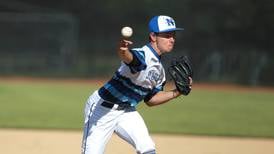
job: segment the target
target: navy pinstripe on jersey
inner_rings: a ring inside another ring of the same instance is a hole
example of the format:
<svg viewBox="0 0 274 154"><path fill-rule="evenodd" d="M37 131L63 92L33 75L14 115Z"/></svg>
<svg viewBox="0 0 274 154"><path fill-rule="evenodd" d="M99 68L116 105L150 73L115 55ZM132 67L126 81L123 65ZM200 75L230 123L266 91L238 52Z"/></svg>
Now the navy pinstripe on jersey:
<svg viewBox="0 0 274 154"><path fill-rule="evenodd" d="M116 72L110 81L107 82L104 86L99 89L99 94L104 100L118 104L121 103L128 103L132 106L136 106L140 102L143 100L147 101L154 95L158 92L162 90L165 82L165 73L162 65L160 61L160 57L158 55L149 44L141 48L136 48L131 50L134 57L139 62L136 64L126 64L122 62L121 66Z"/></svg>

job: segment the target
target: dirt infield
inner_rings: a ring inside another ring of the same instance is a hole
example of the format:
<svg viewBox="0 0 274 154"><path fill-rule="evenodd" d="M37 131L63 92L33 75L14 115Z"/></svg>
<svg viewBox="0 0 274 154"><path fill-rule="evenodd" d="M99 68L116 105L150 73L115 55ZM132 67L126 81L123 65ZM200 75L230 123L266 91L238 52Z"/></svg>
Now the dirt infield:
<svg viewBox="0 0 274 154"><path fill-rule="evenodd" d="M274 139L261 139L239 138L210 137L188 136L161 135L152 135L153 138L156 144L158 154L228 154L274 154ZM0 153L3 154L69 154L75 154L80 153L80 148L82 133L79 131L63 131L41 130L26 130L4 129L0 129ZM133 148L115 135L114 135L108 145L105 154L133 154L135 153Z"/></svg>

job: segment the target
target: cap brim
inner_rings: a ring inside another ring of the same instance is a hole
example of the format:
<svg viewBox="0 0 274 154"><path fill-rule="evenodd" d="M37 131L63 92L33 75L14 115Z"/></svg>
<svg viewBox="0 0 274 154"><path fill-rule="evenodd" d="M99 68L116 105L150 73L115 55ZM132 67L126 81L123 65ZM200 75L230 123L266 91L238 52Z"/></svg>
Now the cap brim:
<svg viewBox="0 0 274 154"><path fill-rule="evenodd" d="M185 29L183 28L171 28L173 29L163 30L165 31L161 31L158 33L168 32L177 31L181 31Z"/></svg>

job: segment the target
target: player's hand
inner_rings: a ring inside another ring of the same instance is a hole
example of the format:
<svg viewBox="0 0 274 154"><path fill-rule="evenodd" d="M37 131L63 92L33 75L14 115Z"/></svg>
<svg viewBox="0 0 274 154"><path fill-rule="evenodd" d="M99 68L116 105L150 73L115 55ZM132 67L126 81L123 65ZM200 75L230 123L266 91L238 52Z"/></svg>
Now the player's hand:
<svg viewBox="0 0 274 154"><path fill-rule="evenodd" d="M122 53L124 51L128 51L129 50L129 46L133 44L134 43L128 40L122 39L121 40L119 45L119 49Z"/></svg>

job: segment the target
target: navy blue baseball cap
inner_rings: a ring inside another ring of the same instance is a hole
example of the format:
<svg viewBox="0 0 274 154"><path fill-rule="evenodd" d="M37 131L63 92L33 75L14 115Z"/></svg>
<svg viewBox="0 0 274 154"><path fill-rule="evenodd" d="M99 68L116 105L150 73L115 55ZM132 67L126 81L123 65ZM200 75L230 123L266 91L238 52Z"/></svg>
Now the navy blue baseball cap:
<svg viewBox="0 0 274 154"><path fill-rule="evenodd" d="M175 23L174 19L168 16L162 15L158 16L156 16L151 19L149 23L149 31L152 32L160 33L164 32L179 31L184 29L182 28L177 28Z"/></svg>

